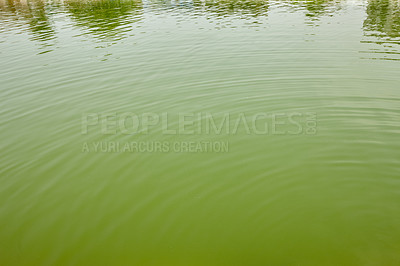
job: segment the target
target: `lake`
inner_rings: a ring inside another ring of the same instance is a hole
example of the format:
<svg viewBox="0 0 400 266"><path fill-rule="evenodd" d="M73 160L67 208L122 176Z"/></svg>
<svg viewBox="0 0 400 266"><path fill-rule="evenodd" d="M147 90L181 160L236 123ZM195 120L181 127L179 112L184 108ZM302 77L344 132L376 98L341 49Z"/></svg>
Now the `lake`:
<svg viewBox="0 0 400 266"><path fill-rule="evenodd" d="M396 0L306 0L302 1L252 0L18 0L0 0L0 181L0 265L217 265L295 265L299 266L342 265L400 265L400 2Z"/></svg>

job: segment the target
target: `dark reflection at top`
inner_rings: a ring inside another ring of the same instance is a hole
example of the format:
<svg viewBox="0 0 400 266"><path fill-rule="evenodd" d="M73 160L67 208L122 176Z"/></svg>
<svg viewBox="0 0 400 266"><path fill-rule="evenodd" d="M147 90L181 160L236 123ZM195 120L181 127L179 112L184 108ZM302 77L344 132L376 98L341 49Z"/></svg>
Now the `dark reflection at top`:
<svg viewBox="0 0 400 266"><path fill-rule="evenodd" d="M53 7L51 4L47 4L43 1L39 0L29 1L22 1L4 0L0 2L0 18L3 26L1 31L6 31L13 28L25 29L29 31L33 40L40 41L45 51L41 52L46 52L51 50L50 48L54 43L50 41L55 38L56 34L51 17L53 11Z"/></svg>
<svg viewBox="0 0 400 266"><path fill-rule="evenodd" d="M150 0L148 3L148 8L151 13L160 14L164 12L168 12L172 13L178 18L184 15L188 18L206 17L207 18L227 18L244 19L244 20L261 16L266 16L269 8L269 0Z"/></svg>
<svg viewBox="0 0 400 266"><path fill-rule="evenodd" d="M366 12L367 12L367 18L364 22L364 29L369 32L369 35L380 37L386 37L393 38L400 37L400 2L391 0L371 0L368 4Z"/></svg>
<svg viewBox="0 0 400 266"><path fill-rule="evenodd" d="M125 33L131 29L132 23L138 21L143 13L142 9L143 7L141 0L93 0L89 1L71 0L65 3L65 6L73 20L75 21L77 25L86 29L86 33L102 40L108 40L115 41L123 38Z"/></svg>
<svg viewBox="0 0 400 266"><path fill-rule="evenodd" d="M28 32L32 40L40 42L45 51L50 51L54 45L58 30L76 27L79 31L78 35L91 36L98 40L109 43L116 42L128 36L134 27L140 27L139 21L143 20L145 12L149 15L148 20L152 19L169 12L175 12L171 15L176 18L176 23L184 23L189 19L205 18L210 20L212 25L218 27L226 22L234 28L242 23L234 24L240 20L245 20L246 27L250 25L267 25L262 19L267 17L268 13L272 11L279 13L293 13L297 12L305 16L307 21L315 25L322 16L331 16L341 9L343 0L305 0L301 1L293 0L160 0L146 0L144 5L141 0L65 0L61 2L57 0L0 0L0 32L7 32L13 29L24 32ZM364 42L372 42L385 45L390 49L400 44L400 2L396 0L369 0L366 10L367 17L364 22L364 31L367 38ZM57 28L54 22L55 18L60 22Z"/></svg>
<svg viewBox="0 0 400 266"><path fill-rule="evenodd" d="M327 15L333 15L336 11L340 10L340 5L341 1L323 0L311 0L307 1L304 1L303 6L305 8L306 12L306 16L310 18L316 18L320 16Z"/></svg>
<svg viewBox="0 0 400 266"><path fill-rule="evenodd" d="M209 19L227 19L228 24L235 26L232 20L249 20L251 24L257 26L261 20L267 16L272 7L280 7L282 11L290 13L300 11L305 13L307 17L313 20L325 14L332 15L340 6L341 0L272 1L268 0L147 0L145 7L141 0L66 0L62 2L56 0L52 1L38 0L0 0L0 17L5 22L3 32L10 28L20 27L24 31L27 27L34 40L39 40L48 45L52 45L49 41L57 37L53 19L57 13L69 17L72 21L64 20L63 24L71 22L81 30L81 35L92 36L101 41L117 41L127 36L128 31L135 27L135 23L141 20L145 11L151 15L157 15L172 11L177 19L177 23L181 22L182 18L187 19L202 17ZM210 21L217 26L221 25L221 21L216 22Z"/></svg>
<svg viewBox="0 0 400 266"><path fill-rule="evenodd" d="M301 1L289 0L287 1L280 1L281 5L286 6L291 12L300 11L300 10L304 11L307 18L312 21L317 21L320 17L325 16L332 16L336 12L341 9L342 0L309 0Z"/></svg>
<svg viewBox="0 0 400 266"><path fill-rule="evenodd" d="M369 52L375 54L375 59L381 59L400 60L400 2L396 0L370 0L366 9L367 17L364 22L363 26L365 35L367 39L361 42L380 45L380 47L371 48Z"/></svg>
<svg viewBox="0 0 400 266"><path fill-rule="evenodd" d="M201 9L202 11L224 17L225 16L234 15L240 18L254 17L261 16L261 15L266 16L268 12L269 6L269 0L220 0L216 1L208 0L200 1L202 0L194 0L193 2L194 6Z"/></svg>
<svg viewBox="0 0 400 266"><path fill-rule="evenodd" d="M203 15L210 15L218 17L228 17L233 16L239 19L247 19L252 17L267 16L272 6L276 7L280 7L286 12L291 13L301 11L305 11L306 17L313 18L317 18L324 15L332 15L337 11L341 9L342 0L315 0L295 1L289 0L285 1L257 0L151 0L150 5L151 9L157 10L184 10L196 16Z"/></svg>
<svg viewBox="0 0 400 266"><path fill-rule="evenodd" d="M45 50L40 53L51 51L51 46L54 46L57 33L53 20L57 14L64 15L66 13L71 19L73 24L83 29L82 34L89 35L102 40L113 41L117 41L124 37L126 32L130 30L133 22L140 20L143 7L141 0L68 0L62 3L58 1L32 0L0 0L0 32L7 32L11 30L15 30L29 33L32 40L39 41ZM64 28L69 21L65 19L62 22Z"/></svg>

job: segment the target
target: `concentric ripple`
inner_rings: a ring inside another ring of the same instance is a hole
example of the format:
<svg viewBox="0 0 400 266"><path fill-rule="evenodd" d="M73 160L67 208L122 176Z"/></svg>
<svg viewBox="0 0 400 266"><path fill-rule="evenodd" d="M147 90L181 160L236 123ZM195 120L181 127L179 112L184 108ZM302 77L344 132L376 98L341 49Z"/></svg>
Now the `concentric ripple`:
<svg viewBox="0 0 400 266"><path fill-rule="evenodd" d="M400 201L400 63L400 8L397 0L342 1L194 0L171 1L147 0L0 0L0 181L0 265L350 265L399 265L400 214L398 208ZM143 117L150 118L150 128L143 127ZM191 121L182 129L182 118Z"/></svg>

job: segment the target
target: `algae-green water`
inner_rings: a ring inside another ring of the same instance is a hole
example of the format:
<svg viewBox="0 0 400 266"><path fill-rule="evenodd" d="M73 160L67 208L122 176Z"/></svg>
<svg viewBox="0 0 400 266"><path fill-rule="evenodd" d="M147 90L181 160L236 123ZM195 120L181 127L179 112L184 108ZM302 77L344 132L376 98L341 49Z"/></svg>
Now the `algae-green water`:
<svg viewBox="0 0 400 266"><path fill-rule="evenodd" d="M400 265L400 3L395 0L344 1L190 0L177 1L145 0L66 0L62 1L0 0L0 265L111 265L260 266L264 265L339 266Z"/></svg>

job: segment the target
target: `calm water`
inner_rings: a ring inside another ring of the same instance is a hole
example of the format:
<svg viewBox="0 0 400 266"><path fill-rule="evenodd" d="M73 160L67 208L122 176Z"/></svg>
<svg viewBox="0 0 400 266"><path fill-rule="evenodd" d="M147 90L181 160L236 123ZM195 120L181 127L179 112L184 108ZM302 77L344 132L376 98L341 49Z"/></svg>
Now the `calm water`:
<svg viewBox="0 0 400 266"><path fill-rule="evenodd" d="M7 265L289 265L400 265L400 2L395 0L343 1L194 0L180 1L67 0L59 1L0 0L0 181L0 265Z"/></svg>

